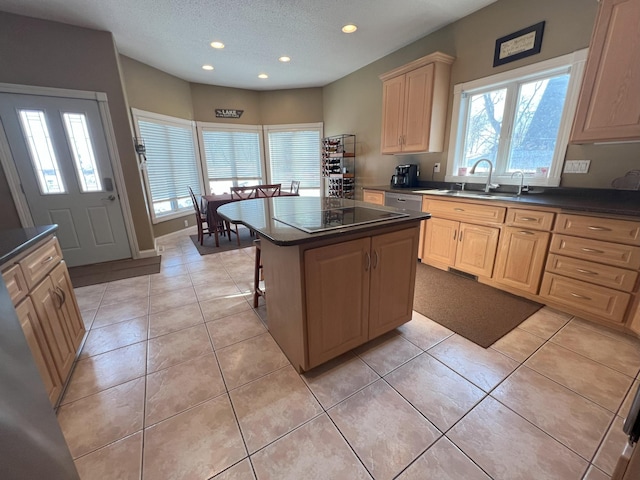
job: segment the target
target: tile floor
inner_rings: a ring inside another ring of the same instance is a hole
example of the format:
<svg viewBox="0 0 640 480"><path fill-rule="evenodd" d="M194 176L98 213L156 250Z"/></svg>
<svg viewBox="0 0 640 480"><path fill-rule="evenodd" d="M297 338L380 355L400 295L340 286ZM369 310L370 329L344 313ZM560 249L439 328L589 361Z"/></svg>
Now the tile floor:
<svg viewBox="0 0 640 480"><path fill-rule="evenodd" d="M402 327L302 376L296 373L265 328L266 308L252 309L249 292L253 275L253 250L244 249L201 257L185 233L165 237L161 273L76 289L77 297L89 332L57 414L82 479L279 479L571 479L608 480L625 440L621 426L639 382L640 341L546 308L539 311L489 349L483 349L417 313Z"/></svg>

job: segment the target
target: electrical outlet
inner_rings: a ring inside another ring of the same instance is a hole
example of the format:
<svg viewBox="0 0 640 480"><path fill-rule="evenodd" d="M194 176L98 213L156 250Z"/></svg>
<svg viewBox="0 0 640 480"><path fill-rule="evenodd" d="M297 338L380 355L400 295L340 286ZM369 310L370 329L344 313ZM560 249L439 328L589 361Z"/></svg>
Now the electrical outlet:
<svg viewBox="0 0 640 480"><path fill-rule="evenodd" d="M590 160L566 160L564 168L563 173L588 173L590 165Z"/></svg>
<svg viewBox="0 0 640 480"><path fill-rule="evenodd" d="M441 164L439 163L435 163L433 168L433 172L435 173L439 173L440 172L440 168Z"/></svg>
<svg viewBox="0 0 640 480"><path fill-rule="evenodd" d="M184 226L187 227L189 226L188 221L189 220L184 220Z"/></svg>

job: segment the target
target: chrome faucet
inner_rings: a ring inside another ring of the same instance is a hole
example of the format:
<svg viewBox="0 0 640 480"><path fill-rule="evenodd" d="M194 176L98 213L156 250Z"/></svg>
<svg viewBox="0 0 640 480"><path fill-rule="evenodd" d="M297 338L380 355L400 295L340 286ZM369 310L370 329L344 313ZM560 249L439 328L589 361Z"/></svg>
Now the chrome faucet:
<svg viewBox="0 0 640 480"><path fill-rule="evenodd" d="M471 167L470 174L474 174L476 168L479 163L483 162L487 162L489 165L489 171L487 180L484 191L486 192L490 192L490 189L494 189L499 187L501 185L491 183L492 177L493 167L493 163L488 159L480 159Z"/></svg>
<svg viewBox="0 0 640 480"><path fill-rule="evenodd" d="M513 176L518 174L521 176L520 183L518 187L518 191L517 195L520 196L523 190L524 174L521 170L516 170L511 174L511 178L515 177Z"/></svg>

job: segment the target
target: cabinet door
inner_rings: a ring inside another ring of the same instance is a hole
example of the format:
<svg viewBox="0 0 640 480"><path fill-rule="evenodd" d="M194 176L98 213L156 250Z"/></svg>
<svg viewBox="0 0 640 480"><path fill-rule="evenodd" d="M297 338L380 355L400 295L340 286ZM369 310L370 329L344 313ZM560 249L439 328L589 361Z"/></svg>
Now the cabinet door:
<svg viewBox="0 0 640 480"><path fill-rule="evenodd" d="M457 240L459 222L437 218L432 218L426 221L426 226L423 249L422 258L425 263L434 264L441 267L453 266L455 264Z"/></svg>
<svg viewBox="0 0 640 480"><path fill-rule="evenodd" d="M371 339L391 330L411 319L415 284L415 276L417 260L416 255L419 232L418 227L372 237L371 244L371 271L369 329L369 338Z"/></svg>
<svg viewBox="0 0 640 480"><path fill-rule="evenodd" d="M304 254L306 293L307 327L309 366L311 368L354 348L368 340L369 295L371 259L370 254L370 237L308 250Z"/></svg>
<svg viewBox="0 0 640 480"><path fill-rule="evenodd" d="M401 151L402 145L402 125L404 113L403 103L405 96L405 76L402 75L383 82L383 103L382 124L381 147L381 153L386 154L397 153Z"/></svg>
<svg viewBox="0 0 640 480"><path fill-rule="evenodd" d="M66 265L62 260L50 274L51 279L54 287L63 297L63 301L60 310L67 331L71 339L75 351L77 351L85 332L84 324L79 311Z"/></svg>
<svg viewBox="0 0 640 480"><path fill-rule="evenodd" d="M536 231L510 227L505 227L502 233L495 270L495 277L496 282L534 294L538 293L550 236L548 232Z"/></svg>
<svg viewBox="0 0 640 480"><path fill-rule="evenodd" d="M72 365L75 355L75 349L71 338L67 331L64 319L60 309L61 301L60 295L56 293L50 277L46 277L32 292L30 296L34 305L41 326L51 353L52 358L59 376L62 379L66 379Z"/></svg>
<svg viewBox="0 0 640 480"><path fill-rule="evenodd" d="M640 3L636 0L603 0L601 4L595 25L571 138L575 143L611 140L627 140L640 139L640 50Z"/></svg>
<svg viewBox="0 0 640 480"><path fill-rule="evenodd" d="M458 245L456 251L455 267L464 271L479 276L491 277L494 265L499 235L499 229L495 228L461 223L459 229Z"/></svg>
<svg viewBox="0 0 640 480"><path fill-rule="evenodd" d="M34 307L30 298L27 298L16 307L16 312L24 333L27 342L29 346L40 374L51 403L55 405L62 389L62 383L50 354L46 339L41 327Z"/></svg>
<svg viewBox="0 0 640 480"><path fill-rule="evenodd" d="M407 153L412 152L423 152L429 150L429 140L433 93L434 64L429 64L405 74L405 109L403 123L402 151Z"/></svg>

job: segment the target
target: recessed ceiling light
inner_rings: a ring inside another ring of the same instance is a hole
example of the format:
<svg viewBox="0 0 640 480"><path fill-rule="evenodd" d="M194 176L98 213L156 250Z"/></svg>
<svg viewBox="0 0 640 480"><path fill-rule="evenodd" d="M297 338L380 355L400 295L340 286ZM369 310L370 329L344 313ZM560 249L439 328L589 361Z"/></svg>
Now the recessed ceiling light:
<svg viewBox="0 0 640 480"><path fill-rule="evenodd" d="M214 70L214 67L211 65L206 64L202 66L202 69L209 71Z"/></svg>
<svg viewBox="0 0 640 480"><path fill-rule="evenodd" d="M263 73L262 73L258 75L258 78L262 79L266 79L269 78L267 74Z"/></svg>
<svg viewBox="0 0 640 480"><path fill-rule="evenodd" d="M221 42L217 41L212 41L210 45L214 48L217 49L222 49L226 46Z"/></svg>
<svg viewBox="0 0 640 480"><path fill-rule="evenodd" d="M286 63L291 61L291 58L287 56L282 56L277 59L281 62Z"/></svg>
<svg viewBox="0 0 640 480"><path fill-rule="evenodd" d="M348 24L342 27L342 32L347 33L352 33L356 31L357 30L357 26L353 24Z"/></svg>

